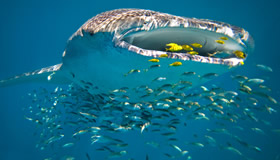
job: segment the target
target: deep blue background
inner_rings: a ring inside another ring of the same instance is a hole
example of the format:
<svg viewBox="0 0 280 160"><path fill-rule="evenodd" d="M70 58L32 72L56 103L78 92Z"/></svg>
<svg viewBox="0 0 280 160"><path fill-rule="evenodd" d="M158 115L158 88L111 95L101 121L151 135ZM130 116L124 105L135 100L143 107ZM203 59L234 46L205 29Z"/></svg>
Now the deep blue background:
<svg viewBox="0 0 280 160"><path fill-rule="evenodd" d="M279 100L279 94L280 86L278 82L280 79L279 49L280 25L279 2L272 0L263 1L249 0L224 1L218 0L202 0L198 1L176 0L153 0L131 1L109 0L98 1L92 0L62 0L58 1L52 0L47 1L29 0L30 1L16 0L6 1L0 0L0 79L2 79L18 74L47 66L53 65L61 62L61 56L67 40L85 21L99 13L109 10L121 8L136 8L149 9L181 16L192 17L222 21L242 27L249 31L255 40L255 51L249 57L245 65L239 70L245 70L253 75L260 75L256 69L248 70L247 66L254 65L259 63L269 65L274 69L274 73L267 73L271 80L266 84L273 88L273 94L275 98ZM34 125L24 119L23 105L27 105L26 100L22 99L23 95L40 85L25 84L0 89L0 106L1 110L0 115L0 160L28 159L33 160L42 159L42 154L34 147L36 143L33 137ZM280 151L275 144L280 142L278 135L268 135L262 141L266 152L262 154L259 159L274 159ZM273 119L274 128L280 128L279 116ZM219 157L225 157L228 155L218 156ZM142 150L135 148L135 150Z"/></svg>

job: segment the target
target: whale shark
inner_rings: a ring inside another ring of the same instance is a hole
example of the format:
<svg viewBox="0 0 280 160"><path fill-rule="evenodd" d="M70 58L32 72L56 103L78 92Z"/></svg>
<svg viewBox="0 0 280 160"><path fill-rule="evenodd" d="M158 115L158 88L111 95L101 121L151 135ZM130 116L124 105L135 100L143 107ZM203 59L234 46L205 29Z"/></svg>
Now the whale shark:
<svg viewBox="0 0 280 160"><path fill-rule="evenodd" d="M252 37L245 29L226 23L205 19L187 18L150 10L138 9L118 9L99 14L90 19L77 30L69 39L62 55L62 63L29 72L4 80L0 80L0 87L2 87L29 82L42 82L62 84L69 84L73 83L88 90L91 94L109 93L114 90L124 88L130 92L126 93L133 99L138 96L137 91L143 89L148 89L157 90L169 86L173 89L190 89L233 69L242 66L254 47L254 42ZM167 46L189 46L190 50L172 50Z"/></svg>

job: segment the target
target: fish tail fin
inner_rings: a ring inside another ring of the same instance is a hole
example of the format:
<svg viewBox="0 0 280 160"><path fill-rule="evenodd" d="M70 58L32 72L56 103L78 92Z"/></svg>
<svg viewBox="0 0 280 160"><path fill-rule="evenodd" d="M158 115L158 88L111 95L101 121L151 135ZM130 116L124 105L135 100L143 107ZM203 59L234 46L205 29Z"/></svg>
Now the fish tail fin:
<svg viewBox="0 0 280 160"><path fill-rule="evenodd" d="M64 75L62 71L60 71L62 64L56 64L58 65L51 66L33 71L31 72L24 73L20 75L14 76L14 77L3 80L0 80L0 87L4 87L18 84L34 82L40 82L59 83L65 83L70 81L63 75Z"/></svg>

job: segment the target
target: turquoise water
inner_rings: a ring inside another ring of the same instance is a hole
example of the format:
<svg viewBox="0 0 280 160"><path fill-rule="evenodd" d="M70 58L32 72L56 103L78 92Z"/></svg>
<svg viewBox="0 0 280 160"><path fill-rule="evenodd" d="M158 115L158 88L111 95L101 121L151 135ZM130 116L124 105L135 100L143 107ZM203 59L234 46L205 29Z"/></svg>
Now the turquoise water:
<svg viewBox="0 0 280 160"><path fill-rule="evenodd" d="M279 95L280 85L278 84L280 71L278 45L280 16L278 13L278 3L272 0L264 2L260 1L203 1L81 1L43 1L45 2L31 1L27 2L23 1L0 2L1 20L0 30L1 34L0 41L0 46L1 50L0 57L0 79L5 78L28 71L59 63L61 62L61 56L67 40L86 20L99 13L109 10L120 8L136 8L149 9L181 16L192 17L222 21L242 27L249 31L255 41L255 51L248 58L245 65L236 71L251 77L269 77L265 84L273 89L271 95L279 101ZM86 136L81 138L80 142L71 149L58 149L55 145L43 151L41 151L35 147L39 139L37 126L23 118L27 111L23 109L30 105L29 99L25 98L26 94L37 88L43 87L53 90L56 86L41 84L26 84L0 89L0 101L1 111L0 119L2 123L0 135L0 159L6 160L23 159L32 159L36 160L50 157L54 155L55 159L69 155L76 157L76 159L87 160L86 153L94 160L104 159L106 152L97 152L95 146L90 145ZM259 146L262 150L260 153L249 150L239 145L236 147L245 155L250 158L259 160L268 159L274 160L279 159L280 150L279 148L280 136L270 130L280 128L279 119L279 113L270 114L264 113L262 118L269 120L273 126L267 126L260 123L254 123L254 125L245 122L241 125L250 128L254 127L263 128L265 135L245 131L237 134L249 143ZM141 136L137 131L132 133L116 134L117 138L123 138L130 143L127 149L128 153L126 157L118 159L129 159L127 158L145 159L147 154L150 159L169 159L162 154L169 152L177 153L170 148L156 149L143 145L142 141L157 138L152 134ZM208 159L242 159L238 155L229 151L220 149L219 147L210 147L198 148L186 146L185 142L183 141L177 145L189 151L192 158L201 160ZM178 129L178 136L185 137L190 141L195 141L194 132L200 137L211 122L208 124L196 122L191 128L185 129ZM264 64L272 67L274 71L272 73L259 71L254 66L257 64ZM217 79L211 83L222 83L226 87L229 74ZM227 144L228 138L221 136L219 140ZM279 105L273 108L279 111Z"/></svg>

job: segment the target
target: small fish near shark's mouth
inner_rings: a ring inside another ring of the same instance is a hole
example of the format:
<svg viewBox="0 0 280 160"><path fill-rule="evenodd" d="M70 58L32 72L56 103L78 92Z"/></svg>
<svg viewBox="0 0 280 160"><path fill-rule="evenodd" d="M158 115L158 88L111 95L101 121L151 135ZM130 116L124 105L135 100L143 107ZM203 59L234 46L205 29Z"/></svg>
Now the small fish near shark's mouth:
<svg viewBox="0 0 280 160"><path fill-rule="evenodd" d="M120 37L115 39L116 46L121 47L145 56L150 56L156 58L167 57L173 59L188 60L207 63L228 65L229 66L234 66L243 65L244 61L247 57L248 53L253 49L253 39L248 35L244 35L241 38L239 34L235 35L231 28L224 29L226 33L232 33L227 35L222 32L218 30L214 31L210 31L204 28L182 27L167 27L163 27L155 28L148 30L141 28L134 28L127 31L123 34L116 37ZM247 37L244 41L244 36ZM173 50L174 47L178 49Z"/></svg>

